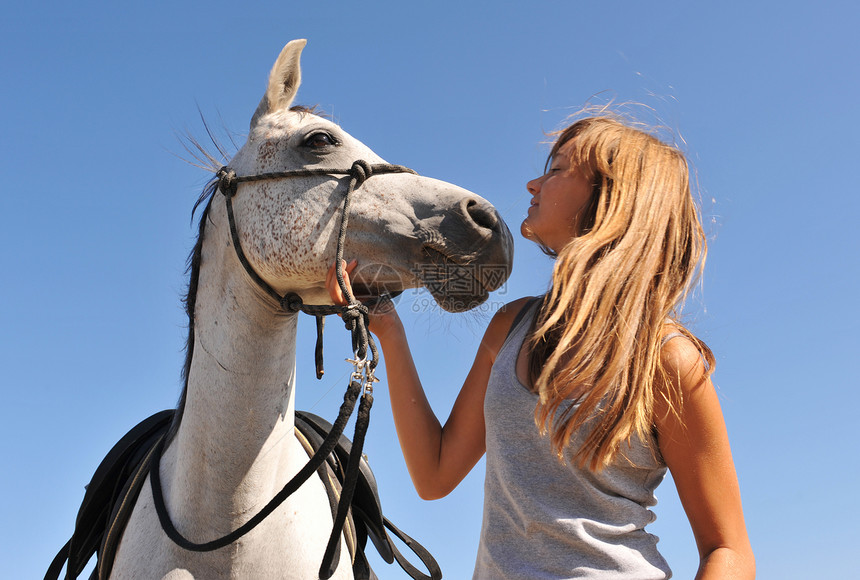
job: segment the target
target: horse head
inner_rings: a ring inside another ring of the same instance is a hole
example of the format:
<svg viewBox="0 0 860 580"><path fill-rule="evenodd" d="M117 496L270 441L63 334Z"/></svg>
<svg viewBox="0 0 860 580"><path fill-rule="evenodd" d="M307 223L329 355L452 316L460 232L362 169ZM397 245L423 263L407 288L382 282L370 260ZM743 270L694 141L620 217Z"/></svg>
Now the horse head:
<svg viewBox="0 0 860 580"><path fill-rule="evenodd" d="M457 186L407 172L371 176L354 190L343 255L360 263L353 277L353 286L360 298L424 286L444 309L457 312L479 305L508 278L512 261L513 244L510 232L494 208L486 200ZM305 303L331 303L322 281L334 258L348 177L331 174L266 180L243 184L234 202L240 241L249 262L264 280L279 293L297 293ZM376 153L331 121L302 108L292 106L301 81L300 56L306 40L295 40L286 45L270 72L267 89L252 119L247 142L232 159L229 166L240 176L304 169L348 170L358 159L371 165L385 163Z"/></svg>

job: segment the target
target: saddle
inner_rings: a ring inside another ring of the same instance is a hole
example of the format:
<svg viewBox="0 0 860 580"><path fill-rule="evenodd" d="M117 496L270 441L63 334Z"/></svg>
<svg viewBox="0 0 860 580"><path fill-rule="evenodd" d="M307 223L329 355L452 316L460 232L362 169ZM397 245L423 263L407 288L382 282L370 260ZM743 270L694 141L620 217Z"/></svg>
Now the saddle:
<svg viewBox="0 0 860 580"><path fill-rule="evenodd" d="M169 430L175 410L165 410L151 416L130 430L109 452L96 470L86 490L71 538L60 550L52 562L45 576L45 580L58 580L64 563L66 567L65 580L74 580L81 574L93 555L97 555L97 565L88 580L108 580L122 533L129 519L137 497L151 467L152 451ZM353 573L357 580L378 580L365 555L368 537L386 564L397 562L413 580L440 580L442 576L438 563L424 547L398 528L383 515L376 480L364 455L359 466L359 475L344 535L351 557ZM328 495L334 519L346 466L352 445L347 437L341 436L338 445L318 470ZM310 456L319 448L333 425L312 413L297 411L295 419L297 437ZM429 576L420 571L401 553L392 541L391 535L397 538L418 557L428 572Z"/></svg>

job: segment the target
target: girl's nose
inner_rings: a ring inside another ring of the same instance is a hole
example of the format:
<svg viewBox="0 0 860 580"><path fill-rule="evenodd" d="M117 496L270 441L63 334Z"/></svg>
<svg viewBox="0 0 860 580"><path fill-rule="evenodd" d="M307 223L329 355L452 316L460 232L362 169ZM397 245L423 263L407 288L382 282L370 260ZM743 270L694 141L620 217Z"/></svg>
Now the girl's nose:
<svg viewBox="0 0 860 580"><path fill-rule="evenodd" d="M533 196L537 194L540 190L541 178L537 178L530 180L527 184L527 191Z"/></svg>

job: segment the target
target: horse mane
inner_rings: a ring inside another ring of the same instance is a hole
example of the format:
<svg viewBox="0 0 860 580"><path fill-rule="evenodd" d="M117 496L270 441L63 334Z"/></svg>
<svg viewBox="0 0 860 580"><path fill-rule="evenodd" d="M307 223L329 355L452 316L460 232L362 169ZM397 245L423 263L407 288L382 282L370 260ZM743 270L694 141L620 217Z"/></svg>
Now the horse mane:
<svg viewBox="0 0 860 580"><path fill-rule="evenodd" d="M186 273L189 277L186 294L181 298L188 320L188 333L184 349L185 353L185 359L181 373L183 387L173 420L166 435L166 444L172 440L179 428L185 405L190 370L194 349L194 329L196 300L199 281L205 225L206 224L214 195L218 188L218 179L212 179L204 188L192 210L192 219L197 210L201 205L205 204L198 222L198 231L195 243L187 259L186 266Z"/></svg>
<svg viewBox="0 0 860 580"><path fill-rule="evenodd" d="M198 230L195 242L186 262L186 273L188 277L187 289L182 301L188 320L188 333L184 349L185 358L181 374L183 386L173 419L165 438L165 444L169 444L178 430L185 406L190 369L194 351L194 317L202 256L202 248L205 228L214 195L218 190L218 180L214 178L206 184L192 209L192 223L198 208L202 205L203 209L198 222ZM191 164L214 172L218 170L222 164L227 164L230 157L217 137L213 134L207 121L201 114L201 118L208 137L220 158L206 149L194 136L186 136L182 146L194 159ZM327 117L328 115L318 110L317 106L293 105L290 110L299 113Z"/></svg>

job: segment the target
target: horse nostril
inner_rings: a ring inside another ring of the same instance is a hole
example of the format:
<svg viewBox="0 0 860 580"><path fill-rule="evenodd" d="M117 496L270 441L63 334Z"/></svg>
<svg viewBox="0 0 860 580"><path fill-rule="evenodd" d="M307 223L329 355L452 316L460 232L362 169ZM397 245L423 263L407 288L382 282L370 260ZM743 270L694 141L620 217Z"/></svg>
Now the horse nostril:
<svg viewBox="0 0 860 580"><path fill-rule="evenodd" d="M486 205L474 199L469 199L465 205L465 213L472 221L480 227L494 231L498 230L499 219L494 210Z"/></svg>

